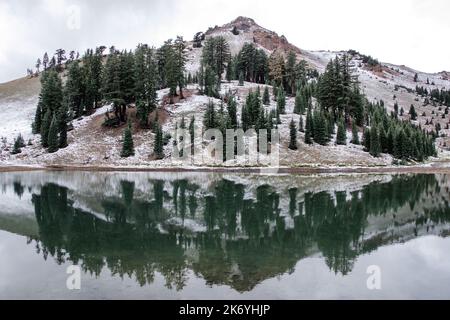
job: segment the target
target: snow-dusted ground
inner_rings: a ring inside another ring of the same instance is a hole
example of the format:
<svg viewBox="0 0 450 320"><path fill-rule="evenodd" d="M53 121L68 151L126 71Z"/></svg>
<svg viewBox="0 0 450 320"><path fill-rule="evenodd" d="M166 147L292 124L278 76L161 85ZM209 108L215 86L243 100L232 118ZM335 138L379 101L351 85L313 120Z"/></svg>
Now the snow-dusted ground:
<svg viewBox="0 0 450 320"><path fill-rule="evenodd" d="M123 129L108 131L101 127L102 119L107 107L97 110L94 115L74 122L75 130L69 133L69 147L54 154L50 155L39 147L39 137L31 135L31 127L39 92L39 78L27 79L23 78L6 84L0 84L0 137L4 138L0 143L0 163L6 165L79 165L102 166L169 167L194 167L205 163L205 154L201 155L189 163L170 160L176 123L179 123L184 115L187 125L191 116L195 116L196 127L201 128L203 115L211 99L219 109L220 101L196 94L197 86L189 86L189 94L187 98L173 105L162 106L169 116L163 124L164 131L171 134L172 138L165 150L165 160L154 161L152 156L154 137L152 132L134 128L135 147L136 155L127 159L121 159L120 154ZM419 116L418 123L428 130L434 129L434 124L441 123L443 134L450 135L450 130L445 129L450 120L448 115L443 118L444 108L423 105L424 99L406 89L414 89L416 85L432 89L450 88L450 81L445 78L445 74L426 74L406 67L383 63L383 67L376 70L370 70L361 64L360 56L356 56L351 62L354 72L358 75L361 88L371 102L383 100L388 111L392 110L396 101L405 112L403 119L408 120L409 106L414 105ZM287 114L281 116L282 123L279 128L281 134L280 165L289 167L316 166L328 167L387 166L392 163L392 157L385 155L379 158L374 158L362 150L362 146L337 146L332 143L325 147L316 145L308 146L303 143L304 134L298 133L299 151L288 150L289 124L292 118L298 126L299 116L292 114L295 98L287 98ZM236 55L244 44L254 42L257 35L263 34L288 48L296 48L285 42L279 42L281 37L257 25L251 19L240 17L238 22L243 29L238 35L231 34L231 24L209 30L205 37L223 36L230 45L231 53ZM310 66L322 72L329 61L345 52L315 51L298 50L299 58L307 61ZM234 81L230 83L222 82L221 95L230 90L237 94L238 108L238 116L240 119L241 109L249 90L257 90L258 84L246 83L241 87ZM191 42L188 46L187 72L194 73L199 70L202 48L193 48ZM30 138L33 145L23 149L23 153L16 156L10 155L13 141L20 132L28 142ZM443 160L450 159L450 150L444 151L444 142L450 147L450 141L448 137L438 139L439 157ZM247 159L238 159L226 165L239 166L248 166ZM257 47L271 53L263 44L265 39L258 39ZM158 99L162 101L168 90L158 91ZM272 101L267 111L276 107L276 102ZM414 83L414 76L417 72L420 81ZM425 126L427 120L433 120L433 125ZM347 137L350 141L351 132L347 132Z"/></svg>
<svg viewBox="0 0 450 320"><path fill-rule="evenodd" d="M175 161L171 158L176 125L180 125L183 116L187 126L194 115L197 130L202 130L203 115L210 100L214 103L217 111L221 104L220 100L204 96L198 95L196 84L187 87L187 98L172 105L161 106L169 114L163 125L164 133L170 133L172 137L165 149L165 160L152 160L154 135L150 130L141 130L134 127L135 156L125 159L120 157L122 135L123 129L106 129L102 127L104 115L110 109L108 105L96 110L94 114L73 122L74 130L69 133L69 147L61 150L54 154L49 154L40 147L40 136L27 135L33 145L22 149L22 153L14 156L10 155L13 139L8 140L7 147L2 149L0 160L4 165L50 165L103 166L168 167L184 167L211 166L211 162L204 152L199 154L191 161L185 162ZM393 160L391 156L383 155L379 158L374 158L364 151L362 147L350 144L351 132L347 132L348 145L344 146L334 145L335 136L327 147L315 144L311 146L304 144L304 134L298 131L298 142L299 150L293 151L288 149L289 139L289 124L292 118L298 126L300 116L293 114L295 99L288 96L285 115L281 115L282 124L278 126L280 137L279 162L270 163L284 167L348 167L387 166L391 165ZM231 91L235 94L238 105L237 113L239 120L246 97L250 91L256 91L259 87L262 93L265 86L246 82L240 87L237 81L230 82L223 82L221 88L221 94ZM243 157L231 162L219 165L234 166L263 166L269 162L268 158L260 157L260 163L250 162L248 157ZM33 117L33 112L22 121L24 127L30 128ZM162 102L169 90L165 89L158 92L158 99ZM276 108L276 103L272 97L270 105L265 107L267 112ZM4 115L10 117L15 113L8 108ZM201 135L196 141L197 145L202 145ZM28 109L34 110L30 102ZM272 92L270 85L268 90Z"/></svg>

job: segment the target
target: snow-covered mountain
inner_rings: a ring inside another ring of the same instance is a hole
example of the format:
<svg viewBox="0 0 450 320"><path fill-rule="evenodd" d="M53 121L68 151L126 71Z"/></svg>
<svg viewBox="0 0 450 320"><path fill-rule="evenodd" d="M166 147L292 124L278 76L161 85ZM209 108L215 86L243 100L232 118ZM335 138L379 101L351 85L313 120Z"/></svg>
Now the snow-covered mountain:
<svg viewBox="0 0 450 320"><path fill-rule="evenodd" d="M75 124L75 130L70 133L69 140L75 141L84 136L83 145L72 143L69 147L53 155L48 155L39 146L39 138L31 134L31 126L40 88L39 78L23 78L0 85L0 138L0 162L7 164L44 164L103 165L149 165L149 157L153 144L153 133L138 132L135 143L137 152L135 158L124 160L120 159L120 140L121 130L102 131L101 124L106 107L99 110L93 115ZM351 56L351 65L360 82L361 89L370 101L383 100L387 109L392 110L396 101L405 111L404 119L408 119L407 111L412 104L419 114L418 123L431 131L436 123L441 123L443 135L450 135L450 130L445 129L449 121L448 116L444 116L444 108L424 104L424 99L415 93L415 87L420 86L429 89L450 89L450 73L445 71L433 74L422 72L406 67L382 62L374 68L363 63L364 56L355 51ZM301 49L290 43L285 37L259 26L252 18L239 17L233 21L220 27L209 28L204 34L206 39L210 37L223 36L229 44L233 55L238 53L245 43L253 43L269 55L276 51L286 55L290 51L296 52L298 58L306 61L310 67L323 72L330 59L349 52L311 51ZM393 159L388 156L375 159L355 146L322 146L307 147L300 143L301 152L294 155L287 152L287 148L281 147L281 164L314 165L358 166L389 165ZM196 95L196 87L192 86L188 88L187 99L165 109L166 117L165 130L174 129L175 119L185 116L196 115L197 122L201 120L208 98ZM187 71L192 73L197 72L200 65L202 48L195 48L192 42L188 42L188 54ZM237 92L239 106L241 106L249 90L257 88L256 84L246 83L244 87L239 87L236 82L222 84L222 93L229 89ZM25 140L31 139L33 145L17 156L10 156L12 140L20 133L25 136ZM298 123L298 116L289 113L294 104L294 98L287 98L287 115L282 117L283 124L279 127L283 137L288 137L288 126L291 118ZM448 138L439 138L436 147L443 147L445 142L450 145ZM151 166L167 166L167 162L153 161ZM162 90L158 94L162 101L168 90ZM447 158L447 153L440 149L439 158ZM425 125L432 118L433 124ZM414 78L417 73L418 77L417 83Z"/></svg>

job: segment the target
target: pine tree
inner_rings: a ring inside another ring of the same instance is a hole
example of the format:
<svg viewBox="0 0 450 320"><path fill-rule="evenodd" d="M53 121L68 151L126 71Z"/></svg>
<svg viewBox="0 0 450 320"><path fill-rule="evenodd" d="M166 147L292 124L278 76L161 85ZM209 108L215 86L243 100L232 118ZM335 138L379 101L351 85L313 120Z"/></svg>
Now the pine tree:
<svg viewBox="0 0 450 320"><path fill-rule="evenodd" d="M351 143L355 145L359 145L360 143L358 131L358 129L355 121L353 121L352 128L352 139Z"/></svg>
<svg viewBox="0 0 450 320"><path fill-rule="evenodd" d="M232 128L236 129L238 124L237 121L237 104L234 97L232 96L230 96L227 105L228 114Z"/></svg>
<svg viewBox="0 0 450 320"><path fill-rule="evenodd" d="M22 148L26 147L26 145L23 137L22 134L19 134L16 140L17 143L20 148Z"/></svg>
<svg viewBox="0 0 450 320"><path fill-rule="evenodd" d="M41 133L41 141L42 147L47 148L48 146L48 140L50 127L52 120L52 113L50 109L48 109L45 114L42 122Z"/></svg>
<svg viewBox="0 0 450 320"><path fill-rule="evenodd" d="M415 110L414 105L411 105L409 113L410 117L411 115L411 120L413 121L417 120L417 114Z"/></svg>
<svg viewBox="0 0 450 320"><path fill-rule="evenodd" d="M205 130L212 129L214 129L218 127L218 124L217 117L214 104L212 100L210 100L208 104L207 109L204 115L203 123L205 128Z"/></svg>
<svg viewBox="0 0 450 320"><path fill-rule="evenodd" d="M304 128L303 117L304 116L300 115L299 122L299 131L303 133L305 132Z"/></svg>
<svg viewBox="0 0 450 320"><path fill-rule="evenodd" d="M378 129L376 126L372 126L371 130L370 131L370 154L375 157L378 157L381 153L381 145L379 133Z"/></svg>
<svg viewBox="0 0 450 320"><path fill-rule="evenodd" d="M139 45L135 51L135 61L134 65L135 69L134 71L135 75L135 85L136 101L137 113L136 115L139 120L140 126L144 128L148 127L149 114L153 112L156 106L157 67L155 59L154 50L148 47L148 45Z"/></svg>
<svg viewBox="0 0 450 320"><path fill-rule="evenodd" d="M297 114L302 114L303 104L303 98L299 89L298 91L297 89L296 93L295 102L294 113Z"/></svg>
<svg viewBox="0 0 450 320"><path fill-rule="evenodd" d="M229 63L228 61L226 72L226 79L229 84L233 78L233 73L231 60Z"/></svg>
<svg viewBox="0 0 450 320"><path fill-rule="evenodd" d="M59 139L58 144L59 148L66 148L68 145L67 137L67 133L69 118L68 112L66 103L64 104L58 112L57 115L58 115L57 122L58 120Z"/></svg>
<svg viewBox="0 0 450 320"><path fill-rule="evenodd" d="M124 131L123 138L123 143L122 147L121 156L122 158L126 158L132 156L134 156L134 144L132 134L131 122L130 121Z"/></svg>
<svg viewBox="0 0 450 320"><path fill-rule="evenodd" d="M22 149L21 144L19 140L19 137L16 139L15 140L12 152L10 153L13 155L20 154L22 152L21 147Z"/></svg>
<svg viewBox="0 0 450 320"><path fill-rule="evenodd" d="M42 117L42 112L41 105L38 103L35 114L34 120L32 126L32 132L33 134L37 134L41 133Z"/></svg>
<svg viewBox="0 0 450 320"><path fill-rule="evenodd" d="M14 142L13 149L11 153L13 155L19 154L23 151L21 149L25 147L25 142L21 134L19 134L15 140Z"/></svg>
<svg viewBox="0 0 450 320"><path fill-rule="evenodd" d="M307 144L311 144L313 143L312 139L313 129L313 119L311 109L309 108L307 113L305 131L305 143Z"/></svg>
<svg viewBox="0 0 450 320"><path fill-rule="evenodd" d="M296 72L295 68L296 64L296 54L292 51L291 50L288 54L287 58L286 67L286 82L287 86L286 87L288 94L294 94L296 86Z"/></svg>
<svg viewBox="0 0 450 320"><path fill-rule="evenodd" d="M292 119L290 123L290 138L289 149L293 150L297 150L298 149L297 144L297 129L294 120Z"/></svg>
<svg viewBox="0 0 450 320"><path fill-rule="evenodd" d="M270 105L270 97L269 90L267 86L265 86L263 96L263 104L266 105Z"/></svg>
<svg viewBox="0 0 450 320"><path fill-rule="evenodd" d="M347 143L347 136L346 129L343 121L341 120L340 120L338 125L338 129L336 139L336 144L339 145L346 145Z"/></svg>
<svg viewBox="0 0 450 320"><path fill-rule="evenodd" d="M192 116L190 121L189 128L189 132L191 140L191 144L193 144L195 139L195 118L196 117Z"/></svg>
<svg viewBox="0 0 450 320"><path fill-rule="evenodd" d="M314 130L313 131L314 141L319 144L324 146L327 144L328 140L328 133L327 126L328 124L326 119L323 113L319 111L314 112L313 122L313 126Z"/></svg>
<svg viewBox="0 0 450 320"><path fill-rule="evenodd" d="M270 56L268 64L269 72L269 77L274 81L276 86L282 86L284 83L284 79L286 75L285 61L282 55L276 51Z"/></svg>
<svg viewBox="0 0 450 320"><path fill-rule="evenodd" d="M158 124L156 128L155 138L154 147L154 153L155 159L163 159L164 157L164 153L163 149L164 147L163 136L163 132L161 126Z"/></svg>
<svg viewBox="0 0 450 320"><path fill-rule="evenodd" d="M65 94L66 100L69 105L69 107L73 114L74 118L79 118L82 116L84 108L83 102L86 100L84 95L85 91L85 85L83 76L82 71L77 60L76 62L71 63L68 73L67 78L65 90Z"/></svg>
<svg viewBox="0 0 450 320"><path fill-rule="evenodd" d="M277 104L277 112L280 114L285 114L286 101L286 97L283 89L280 88L278 91Z"/></svg>
<svg viewBox="0 0 450 320"><path fill-rule="evenodd" d="M55 115L53 115L53 116L49 130L48 137L48 152L51 153L57 152L59 148L58 137L58 123L57 119Z"/></svg>
<svg viewBox="0 0 450 320"><path fill-rule="evenodd" d="M42 63L44 67L44 71L47 70L48 65L49 63L49 59L48 54L49 53L45 52Z"/></svg>
<svg viewBox="0 0 450 320"><path fill-rule="evenodd" d="M370 151L371 139L370 130L367 128L365 128L363 134L363 145L366 152L368 152Z"/></svg>
<svg viewBox="0 0 450 320"><path fill-rule="evenodd" d="M395 102L394 107L394 113L396 117L398 116L399 112L399 106L397 102Z"/></svg>

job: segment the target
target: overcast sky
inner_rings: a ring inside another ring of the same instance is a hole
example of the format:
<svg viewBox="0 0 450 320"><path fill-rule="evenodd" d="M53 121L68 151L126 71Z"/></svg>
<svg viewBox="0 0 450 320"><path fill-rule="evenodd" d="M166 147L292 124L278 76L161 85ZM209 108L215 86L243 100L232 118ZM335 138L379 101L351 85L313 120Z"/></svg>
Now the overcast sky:
<svg viewBox="0 0 450 320"><path fill-rule="evenodd" d="M167 39L180 35L190 40L196 31L204 31L211 26L224 24L241 15L251 17L260 25L287 37L290 42L303 49L318 50L335 50L354 49L373 56L384 62L406 65L425 72L437 72L450 69L450 0L379 0L375 1L345 0L254 0L119 0L0 0L0 83L24 76L27 67L33 67L37 58L42 56L45 51L52 53L58 48L83 52L87 48L102 45L114 45L118 48L134 48L139 42L157 46Z"/></svg>

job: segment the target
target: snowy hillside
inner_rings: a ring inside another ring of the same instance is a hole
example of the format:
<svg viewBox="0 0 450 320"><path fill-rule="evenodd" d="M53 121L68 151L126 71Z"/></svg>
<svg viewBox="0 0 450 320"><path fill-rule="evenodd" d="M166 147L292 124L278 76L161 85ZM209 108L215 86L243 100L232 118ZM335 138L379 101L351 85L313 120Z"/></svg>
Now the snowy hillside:
<svg viewBox="0 0 450 320"><path fill-rule="evenodd" d="M23 78L0 85L0 138L0 163L7 165L41 165L146 166L157 167L180 166L167 160L171 151L166 150L166 159L157 161L151 160L154 138L153 132L135 129L135 138L136 156L126 159L120 158L120 145L123 128L107 130L101 126L108 106L99 109L92 115L74 123L74 130L69 133L69 147L50 155L40 147L39 138L30 133L40 89L39 78ZM428 89L450 89L450 81L447 73L428 74L405 67L382 62L377 68L369 68L361 62L361 56L355 54L350 62L360 82L361 89L370 101L378 101L383 100L388 111L393 110L395 102L405 110L404 119L409 120L408 109L414 104L419 116L417 123L431 131L436 123L441 123L443 135L450 135L450 130L445 129L449 119L443 116L444 112L443 108L434 108L430 105L424 105L424 99L415 93L415 86L422 86ZM387 155L374 159L359 146L350 145L344 146L308 146L303 143L303 134L298 132L299 152L293 153L288 150L289 136L289 122L293 119L298 125L299 115L292 115L294 97L287 97L287 114L280 117L283 122L280 126L282 147L280 151L281 165L286 167L317 166L390 166L393 158ZM232 55L236 55L245 43L253 43L269 55L275 50L285 54L293 50L299 59L303 59L313 68L322 73L329 61L345 52L311 51L300 49L289 43L287 39L258 25L250 18L241 17L221 27L210 28L205 34L206 39L210 37L223 36L229 43ZM201 125L203 114L210 98L198 95L197 86L190 85L187 90L186 99L172 105L161 105L169 91L161 89L158 93L163 119L163 128L165 132L173 132L175 125L183 116L187 119L194 115L197 124ZM229 90L237 93L239 114L248 92L257 89L258 85L249 82L240 87L236 81L229 83L223 81L222 86L222 94ZM196 73L200 66L202 48L195 48L191 41L188 45L188 59L186 71L192 74ZM25 141L31 140L32 145L27 146L20 155L11 155L12 143L19 133L25 137ZM439 138L437 147L443 146L448 138ZM446 159L448 154L439 149L439 158ZM273 100L267 110L276 107ZM427 121L432 119L434 124L426 126ZM231 32L235 26L239 34ZM220 100L213 100L218 108ZM133 116L135 112L133 107L129 110ZM72 143L83 140L83 144ZM413 80L417 73L418 81Z"/></svg>

